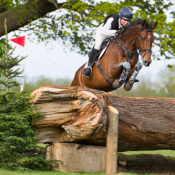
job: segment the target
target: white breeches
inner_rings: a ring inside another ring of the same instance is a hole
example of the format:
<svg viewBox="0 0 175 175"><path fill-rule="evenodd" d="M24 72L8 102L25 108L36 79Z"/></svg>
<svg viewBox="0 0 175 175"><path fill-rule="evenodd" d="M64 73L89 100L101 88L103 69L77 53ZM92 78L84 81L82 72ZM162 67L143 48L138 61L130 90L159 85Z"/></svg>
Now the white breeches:
<svg viewBox="0 0 175 175"><path fill-rule="evenodd" d="M98 50L99 50L102 43L105 39L109 37L110 36L106 36L99 34L101 33L101 29L103 24L102 24L97 28L96 33L95 40L95 44L94 48Z"/></svg>

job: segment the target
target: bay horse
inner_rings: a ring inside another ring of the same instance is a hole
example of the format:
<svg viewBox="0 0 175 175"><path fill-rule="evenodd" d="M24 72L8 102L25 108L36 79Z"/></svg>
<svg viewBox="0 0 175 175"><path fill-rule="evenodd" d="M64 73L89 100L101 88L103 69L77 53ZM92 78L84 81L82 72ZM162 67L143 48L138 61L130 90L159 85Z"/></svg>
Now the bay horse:
<svg viewBox="0 0 175 175"><path fill-rule="evenodd" d="M139 61L139 53L142 58L142 62L145 67L149 66L152 61L151 56L151 50L152 44L154 40L153 31L151 31L157 27L157 22L153 24L149 24L146 20L137 19L139 20L132 21L130 25L126 27L123 33L119 36L113 39L113 42L110 43L104 54L101 59L96 62L93 67L91 76L92 77L88 78L82 75L84 68L85 64L80 67L77 71L71 84L71 86L81 86L104 91L108 92L117 89L112 83L119 79L121 74L123 70L123 67L118 65L123 62L129 62L130 66L129 73L124 84L124 89L128 91L132 88L132 86L128 88L127 87L129 80L135 68L136 63ZM100 61L101 71L98 66Z"/></svg>

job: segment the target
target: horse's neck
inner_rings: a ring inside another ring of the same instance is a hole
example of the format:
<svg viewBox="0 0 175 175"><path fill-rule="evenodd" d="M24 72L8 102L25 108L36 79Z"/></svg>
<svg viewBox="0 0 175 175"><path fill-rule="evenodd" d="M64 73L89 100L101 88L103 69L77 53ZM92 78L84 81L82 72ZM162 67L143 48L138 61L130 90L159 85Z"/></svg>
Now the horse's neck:
<svg viewBox="0 0 175 175"><path fill-rule="evenodd" d="M133 27L132 27L125 31L125 32L122 37L122 42L124 47L130 52L132 52L136 50L136 38L138 34L139 30L139 27L137 26Z"/></svg>

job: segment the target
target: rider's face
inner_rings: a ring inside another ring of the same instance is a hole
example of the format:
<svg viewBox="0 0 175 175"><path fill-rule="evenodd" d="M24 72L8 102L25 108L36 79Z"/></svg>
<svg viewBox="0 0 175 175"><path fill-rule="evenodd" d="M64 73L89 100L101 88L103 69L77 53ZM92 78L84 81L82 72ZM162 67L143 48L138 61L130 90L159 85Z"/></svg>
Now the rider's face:
<svg viewBox="0 0 175 175"><path fill-rule="evenodd" d="M129 21L122 19L120 20L122 21L120 21L123 26L127 26L130 21Z"/></svg>

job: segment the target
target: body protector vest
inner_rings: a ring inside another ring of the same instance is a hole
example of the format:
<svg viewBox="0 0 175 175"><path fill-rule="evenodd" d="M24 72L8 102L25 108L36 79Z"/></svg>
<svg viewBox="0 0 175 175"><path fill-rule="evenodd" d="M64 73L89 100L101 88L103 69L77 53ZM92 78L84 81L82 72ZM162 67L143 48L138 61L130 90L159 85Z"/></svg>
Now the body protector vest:
<svg viewBox="0 0 175 175"><path fill-rule="evenodd" d="M108 19L112 17L114 19L111 24L111 30L117 30L121 27L123 26L120 24L119 16L114 14L110 14L112 15L107 16L105 20L104 21L104 25L105 25Z"/></svg>

